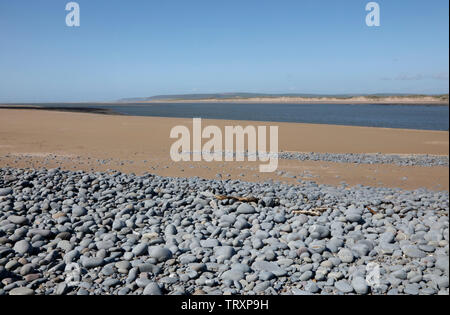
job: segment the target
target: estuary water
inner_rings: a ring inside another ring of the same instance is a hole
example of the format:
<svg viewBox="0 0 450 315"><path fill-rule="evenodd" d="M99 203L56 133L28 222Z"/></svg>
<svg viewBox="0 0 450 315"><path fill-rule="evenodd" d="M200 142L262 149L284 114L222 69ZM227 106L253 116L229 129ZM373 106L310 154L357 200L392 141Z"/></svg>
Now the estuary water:
<svg viewBox="0 0 450 315"><path fill-rule="evenodd" d="M449 106L421 105L339 104L299 104L243 103L161 103L141 104L97 103L89 104L85 103L75 104L38 104L44 107L80 107L106 109L123 115L169 117L239 120L282 122L289 122L323 124L376 127L433 130L449 130Z"/></svg>

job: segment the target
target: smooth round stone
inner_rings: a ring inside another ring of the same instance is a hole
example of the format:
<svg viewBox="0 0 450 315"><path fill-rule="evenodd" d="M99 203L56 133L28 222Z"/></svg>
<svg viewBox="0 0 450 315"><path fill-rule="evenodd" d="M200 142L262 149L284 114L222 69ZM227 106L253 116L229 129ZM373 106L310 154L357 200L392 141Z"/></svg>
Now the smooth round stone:
<svg viewBox="0 0 450 315"><path fill-rule="evenodd" d="M60 248L66 252L68 252L72 250L73 248L73 246L71 242L66 240L62 240L58 242L57 247Z"/></svg>
<svg viewBox="0 0 450 315"><path fill-rule="evenodd" d="M267 250L266 252L265 250L264 256L266 260L271 261L275 259L276 257L276 255L273 250Z"/></svg>
<svg viewBox="0 0 450 315"><path fill-rule="evenodd" d="M143 263L138 265L137 268L138 268L140 272L147 273L156 273L158 270L158 266L157 266L151 262L146 262L148 263ZM132 266L136 266L133 264L132 262Z"/></svg>
<svg viewBox="0 0 450 315"><path fill-rule="evenodd" d="M436 260L435 264L436 268L437 268L442 271L447 275L449 274L449 257L447 256L439 256Z"/></svg>
<svg viewBox="0 0 450 315"><path fill-rule="evenodd" d="M412 295L418 295L419 293L419 286L416 284L407 284L403 290L405 294Z"/></svg>
<svg viewBox="0 0 450 315"><path fill-rule="evenodd" d="M103 265L104 263L104 259L99 257L88 257L90 258L86 258L82 259L82 266L88 269L95 268Z"/></svg>
<svg viewBox="0 0 450 315"><path fill-rule="evenodd" d="M392 276L398 279L402 280L406 280L407 278L407 272L405 270L401 269L399 270L397 270L391 273L391 277Z"/></svg>
<svg viewBox="0 0 450 315"><path fill-rule="evenodd" d="M379 248L381 253L387 255L392 255L397 249L398 251L399 246L396 244L384 243L380 243L380 244Z"/></svg>
<svg viewBox="0 0 450 315"><path fill-rule="evenodd" d="M246 203L243 203L239 205L236 211L236 213L241 214L251 214L256 213L256 211L254 207Z"/></svg>
<svg viewBox="0 0 450 315"><path fill-rule="evenodd" d="M247 221L239 219L235 222L234 227L239 230L242 230L247 228L250 227Z"/></svg>
<svg viewBox="0 0 450 315"><path fill-rule="evenodd" d="M5 188L0 188L0 197L5 196L7 196L13 193L13 189L9 187Z"/></svg>
<svg viewBox="0 0 450 315"><path fill-rule="evenodd" d="M311 253L313 253L322 254L325 250L326 249L325 242L324 243L321 239L320 241L314 241L309 244L308 249Z"/></svg>
<svg viewBox="0 0 450 315"><path fill-rule="evenodd" d="M403 253L408 257L413 258L423 258L427 256L428 255L417 247L418 246L410 245L412 246L408 246L403 249Z"/></svg>
<svg viewBox="0 0 450 315"><path fill-rule="evenodd" d="M273 262L263 261L257 261L252 264L252 268L253 270L262 271L267 271L272 273L276 276L278 277L285 276L288 272L277 265L277 264Z"/></svg>
<svg viewBox="0 0 450 315"><path fill-rule="evenodd" d="M311 234L311 238L316 239L322 239L327 237L330 235L330 231L327 227L320 225L312 225L309 229L309 233Z"/></svg>
<svg viewBox="0 0 450 315"><path fill-rule="evenodd" d="M77 205L73 205L72 208L72 215L76 217L78 217L85 216L88 212L84 207Z"/></svg>
<svg viewBox="0 0 450 315"><path fill-rule="evenodd" d="M362 218L361 214L357 212L350 212L346 213L345 217L348 222L360 222Z"/></svg>
<svg viewBox="0 0 450 315"><path fill-rule="evenodd" d="M202 263L191 263L188 265L189 269L190 269L197 272L205 271L207 269L206 264Z"/></svg>
<svg viewBox="0 0 450 315"><path fill-rule="evenodd" d="M123 259L129 261L133 259L134 255L132 252L126 252L125 254L124 252Z"/></svg>
<svg viewBox="0 0 450 315"><path fill-rule="evenodd" d="M221 277L224 280L239 281L243 279L244 279L244 273L240 270L229 270L225 272L224 272Z"/></svg>
<svg viewBox="0 0 450 315"><path fill-rule="evenodd" d="M148 249L149 255L150 257L155 259L159 262L163 262L168 260L171 259L173 254L172 253L168 248L157 246L159 247L151 247Z"/></svg>
<svg viewBox="0 0 450 315"><path fill-rule="evenodd" d="M410 283L419 283L423 278L422 274L418 272L417 272L412 271L407 274L407 278Z"/></svg>
<svg viewBox="0 0 450 315"><path fill-rule="evenodd" d="M188 264L196 262L198 260L196 256L191 254L184 254L179 257L180 264Z"/></svg>
<svg viewBox="0 0 450 315"><path fill-rule="evenodd" d="M201 242L201 246L205 248L213 248L220 245L218 240L213 238L208 238L210 239L202 240Z"/></svg>
<svg viewBox="0 0 450 315"><path fill-rule="evenodd" d="M353 252L357 254L358 257L363 257L368 255L371 250L369 246L365 244L361 243L357 243L351 248Z"/></svg>
<svg viewBox="0 0 450 315"><path fill-rule="evenodd" d="M103 250L101 249L108 250L116 245L114 243L114 242L110 240L106 240L108 241L102 241L96 242L96 246L98 250Z"/></svg>
<svg viewBox="0 0 450 315"><path fill-rule="evenodd" d="M143 292L144 295L162 295L162 292L159 286L156 282L151 282L147 284Z"/></svg>
<svg viewBox="0 0 450 315"><path fill-rule="evenodd" d="M16 242L13 248L14 251L21 255L23 255L29 253L32 249L32 247L30 243L26 240L22 240L17 242Z"/></svg>
<svg viewBox="0 0 450 315"><path fill-rule="evenodd" d="M313 272L311 271L307 271L305 272L301 275L299 279L301 280L299 281L306 281L310 280L313 276Z"/></svg>
<svg viewBox="0 0 450 315"><path fill-rule="evenodd" d="M442 290L448 288L449 286L449 278L446 276L442 276L444 277L436 277L433 281L438 287L438 288Z"/></svg>
<svg viewBox="0 0 450 315"><path fill-rule="evenodd" d="M428 253L432 253L436 251L436 248L432 246L428 245L419 245L419 249L423 251Z"/></svg>
<svg viewBox="0 0 450 315"><path fill-rule="evenodd" d="M29 233L34 236L37 235L41 236L46 239L48 239L52 237L53 235L52 231L47 229L31 229L30 228Z"/></svg>
<svg viewBox="0 0 450 315"><path fill-rule="evenodd" d="M148 244L144 243L141 243L137 245L132 249L132 253L136 256L141 256L147 253L148 253Z"/></svg>
<svg viewBox="0 0 450 315"><path fill-rule="evenodd" d="M335 282L334 286L341 292L344 293L349 293L353 292L354 289L353 288L346 280L342 280Z"/></svg>
<svg viewBox="0 0 450 315"><path fill-rule="evenodd" d="M24 276L33 272L35 269L33 265L34 264L25 264L27 265L23 265L20 270L20 274L23 276ZM6 270L7 269L5 265Z"/></svg>
<svg viewBox="0 0 450 315"><path fill-rule="evenodd" d="M343 278L343 274L340 272L331 272L327 275L328 279L333 279L335 281L339 280Z"/></svg>
<svg viewBox="0 0 450 315"><path fill-rule="evenodd" d="M215 248L215 255L216 257L220 257L224 259L230 259L236 252L233 247L229 246L221 246Z"/></svg>
<svg viewBox="0 0 450 315"><path fill-rule="evenodd" d="M434 295L438 292L435 289L428 287L421 289L420 292L421 295Z"/></svg>
<svg viewBox="0 0 450 315"><path fill-rule="evenodd" d="M62 282L58 284L55 291L55 295L63 295L67 293L68 289L68 287L66 283L64 282Z"/></svg>
<svg viewBox="0 0 450 315"><path fill-rule="evenodd" d="M282 214L279 213L275 214L274 219L274 220L277 224L278 223L282 224L283 223L286 221L286 217Z"/></svg>
<svg viewBox="0 0 450 315"><path fill-rule="evenodd" d="M116 220L113 222L112 229L115 231L119 231L127 225L122 221L120 220Z"/></svg>
<svg viewBox="0 0 450 315"><path fill-rule="evenodd" d="M114 287L118 285L119 283L120 285L120 280L113 278L107 278L109 279L105 279L102 284L103 286L108 288L110 287Z"/></svg>
<svg viewBox="0 0 450 315"><path fill-rule="evenodd" d="M240 263L234 263L231 267L232 270L239 270L243 272L244 273L246 273L250 271L250 267L246 264Z"/></svg>
<svg viewBox="0 0 450 315"><path fill-rule="evenodd" d="M34 295L34 290L31 289L26 287L19 287L12 289L9 293L9 295Z"/></svg>
<svg viewBox="0 0 450 315"><path fill-rule="evenodd" d="M369 291L369 287L367 284L366 280L362 277L357 276L356 278L355 276L351 282L351 284L356 293L361 294L367 294Z"/></svg>
<svg viewBox="0 0 450 315"><path fill-rule="evenodd" d="M131 263L128 261L120 261L116 263L115 262L115 266L117 269L128 270L131 268Z"/></svg>
<svg viewBox="0 0 450 315"><path fill-rule="evenodd" d="M312 264L302 264L304 265L300 265L299 271L303 273L308 271L312 271L314 267L314 265Z"/></svg>
<svg viewBox="0 0 450 315"><path fill-rule="evenodd" d="M317 293L321 290L320 289L316 283L311 281L309 281L305 286L304 288L305 290L306 291L313 294Z"/></svg>
<svg viewBox="0 0 450 315"><path fill-rule="evenodd" d="M74 261L75 260L80 256L80 252L76 249L75 249L68 252L64 255L64 262L67 264Z"/></svg>
<svg viewBox="0 0 450 315"><path fill-rule="evenodd" d="M5 268L7 270L13 270L17 268L17 267L21 265L20 264L17 260L11 260L6 263Z"/></svg>
<svg viewBox="0 0 450 315"><path fill-rule="evenodd" d="M332 237L327 243L326 246L332 253L336 253L338 252L340 248L344 246L344 241L341 239L336 237Z"/></svg>
<svg viewBox="0 0 450 315"><path fill-rule="evenodd" d="M55 238L57 239L64 240L69 240L71 236L71 233L67 232L62 232L58 234L57 235Z"/></svg>
<svg viewBox="0 0 450 315"><path fill-rule="evenodd" d="M165 230L165 234L169 236L172 236L177 234L177 230L175 226L173 224L169 224L166 228Z"/></svg>
<svg viewBox="0 0 450 315"><path fill-rule="evenodd" d="M137 278L135 281L136 285L140 288L145 288L148 284L152 282L152 281L146 278Z"/></svg>
<svg viewBox="0 0 450 315"><path fill-rule="evenodd" d="M85 296L89 295L89 291L83 288L82 288L77 292L77 295L84 296Z"/></svg>
<svg viewBox="0 0 450 315"><path fill-rule="evenodd" d="M264 247L264 245L261 239L257 238L255 238L252 242L252 244L253 248L258 249L256 250L260 249Z"/></svg>
<svg viewBox="0 0 450 315"><path fill-rule="evenodd" d="M344 263L352 263L354 260L354 256L351 250L344 248L338 252L338 258Z"/></svg>
<svg viewBox="0 0 450 315"><path fill-rule="evenodd" d="M9 221L15 224L21 225L28 224L28 220L27 218L23 216L12 215L7 218L8 220Z"/></svg>
<svg viewBox="0 0 450 315"><path fill-rule="evenodd" d="M260 280L265 281L271 280L275 278L275 275L273 273L266 271L262 271L261 273L260 271L259 278Z"/></svg>
<svg viewBox="0 0 450 315"><path fill-rule="evenodd" d="M385 243L389 244L394 242L395 238L395 234L389 231L380 235L379 242L381 243Z"/></svg>
<svg viewBox="0 0 450 315"><path fill-rule="evenodd" d="M130 294L128 293L132 290L130 288L126 287L122 288L117 292L117 295L125 295Z"/></svg>
<svg viewBox="0 0 450 315"><path fill-rule="evenodd" d="M264 292L267 288L269 288L271 284L270 281L265 281L260 283L259 283L254 286L253 291L256 293L260 293Z"/></svg>
<svg viewBox="0 0 450 315"><path fill-rule="evenodd" d="M287 267L291 266L294 262L293 259L287 258L282 258L277 261L277 264L283 266L283 267Z"/></svg>
<svg viewBox="0 0 450 315"><path fill-rule="evenodd" d="M394 288L390 289L387 293L387 295L391 295L395 296L399 294L399 292L397 288Z"/></svg>

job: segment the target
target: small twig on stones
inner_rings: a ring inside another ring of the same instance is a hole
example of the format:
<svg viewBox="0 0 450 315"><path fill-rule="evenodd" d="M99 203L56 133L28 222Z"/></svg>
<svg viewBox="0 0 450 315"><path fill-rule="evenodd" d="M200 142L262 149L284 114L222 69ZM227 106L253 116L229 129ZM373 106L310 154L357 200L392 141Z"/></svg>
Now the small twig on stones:
<svg viewBox="0 0 450 315"><path fill-rule="evenodd" d="M215 198L219 200L223 200L230 199L236 200L242 202L258 202L258 199L254 197L239 197L231 196L219 195L215 195Z"/></svg>
<svg viewBox="0 0 450 315"><path fill-rule="evenodd" d="M320 216L322 212L324 212L328 210L328 208L327 207L323 207L321 208L317 208L310 210L294 210L293 213L296 214L301 214L313 216Z"/></svg>
<svg viewBox="0 0 450 315"><path fill-rule="evenodd" d="M378 212L374 210L368 206L367 207L367 208L372 215L376 215Z"/></svg>

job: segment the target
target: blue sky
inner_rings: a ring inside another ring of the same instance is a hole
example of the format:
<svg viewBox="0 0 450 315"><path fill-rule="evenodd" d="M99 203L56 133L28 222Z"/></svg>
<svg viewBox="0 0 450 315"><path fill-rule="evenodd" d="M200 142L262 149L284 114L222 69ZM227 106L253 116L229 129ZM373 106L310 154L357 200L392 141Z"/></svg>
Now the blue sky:
<svg viewBox="0 0 450 315"><path fill-rule="evenodd" d="M381 27L367 27L365 6L370 1L352 0L158 0L79 0L81 27L67 28L65 6L68 1L56 0L35 1L13 0L0 0L0 102L105 101L128 97L150 96L160 94L229 92L292 93L316 93L329 94L352 93L448 93L449 45L449 0L378 0L381 10Z"/></svg>

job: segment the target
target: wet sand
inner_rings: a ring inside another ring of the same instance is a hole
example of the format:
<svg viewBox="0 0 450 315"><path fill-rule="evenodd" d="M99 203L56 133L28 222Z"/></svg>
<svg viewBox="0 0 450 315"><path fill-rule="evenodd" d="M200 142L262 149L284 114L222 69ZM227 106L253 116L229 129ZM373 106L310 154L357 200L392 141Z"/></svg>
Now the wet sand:
<svg viewBox="0 0 450 315"><path fill-rule="evenodd" d="M340 185L343 181L349 185L359 184L413 189L424 187L435 190L448 190L449 171L448 167L399 166L382 164L370 165L327 162L279 160L278 173L259 173L258 168L261 162L189 162L175 163L171 161L169 154L170 147L175 140L168 138L171 128L178 125L192 126L192 119L176 118L142 117L100 115L89 113L63 112L21 109L0 109L0 167L61 167L65 169L90 171L95 170L105 171L111 169L140 174L147 172L165 176L186 177L197 176L207 178L215 178L218 173L224 178L228 178L252 181L272 180L294 183L299 179L315 181L320 184ZM222 129L228 125L275 125L279 126L279 151L334 153L430 154L449 156L449 134L445 131L428 131L308 124L211 120L202 120L202 126L217 125Z"/></svg>

